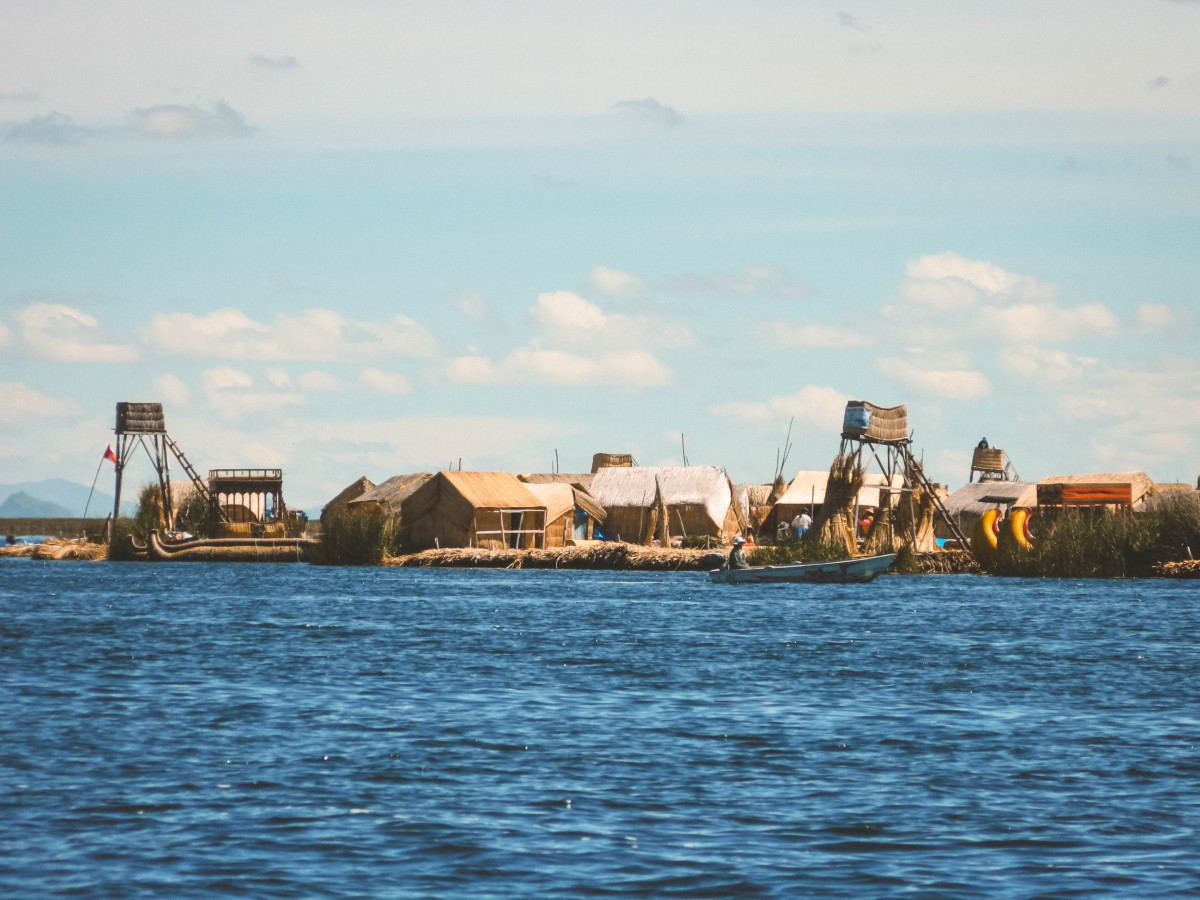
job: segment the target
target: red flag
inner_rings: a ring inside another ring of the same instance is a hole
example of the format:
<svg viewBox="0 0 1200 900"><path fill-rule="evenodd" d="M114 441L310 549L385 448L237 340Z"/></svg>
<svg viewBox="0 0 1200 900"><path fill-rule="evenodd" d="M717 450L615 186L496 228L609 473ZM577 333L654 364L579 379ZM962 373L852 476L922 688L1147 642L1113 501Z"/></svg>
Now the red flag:
<svg viewBox="0 0 1200 900"><path fill-rule="evenodd" d="M101 460L109 460L116 464L117 462L117 457L111 445L108 445L104 454Z"/></svg>

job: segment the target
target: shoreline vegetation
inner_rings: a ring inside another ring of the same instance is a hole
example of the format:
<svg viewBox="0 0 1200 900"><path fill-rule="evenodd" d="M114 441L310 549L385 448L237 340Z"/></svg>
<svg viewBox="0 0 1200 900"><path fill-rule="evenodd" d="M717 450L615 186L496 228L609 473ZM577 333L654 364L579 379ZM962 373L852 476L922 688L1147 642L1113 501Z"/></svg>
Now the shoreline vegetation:
<svg viewBox="0 0 1200 900"><path fill-rule="evenodd" d="M720 566L725 554L709 550L652 547L614 542L598 542L580 546L532 550L436 549L413 553L384 556L378 565L400 568L457 568L591 570L597 571L702 572ZM951 574L987 574L969 551L949 549L920 554L903 554L896 567L887 574L924 575ZM36 560L100 561L108 558L107 544L55 538L40 544L0 547L0 558L28 558ZM1151 564L1140 577L1200 579L1200 560L1189 560ZM750 549L751 564L771 564L791 555L782 548L766 546ZM1054 577L1025 574L1014 577Z"/></svg>

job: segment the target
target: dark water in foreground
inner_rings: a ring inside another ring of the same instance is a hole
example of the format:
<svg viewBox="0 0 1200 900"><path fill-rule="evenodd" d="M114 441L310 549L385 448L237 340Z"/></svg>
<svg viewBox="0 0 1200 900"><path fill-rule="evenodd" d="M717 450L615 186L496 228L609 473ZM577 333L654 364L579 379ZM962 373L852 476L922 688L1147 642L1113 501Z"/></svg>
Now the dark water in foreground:
<svg viewBox="0 0 1200 900"><path fill-rule="evenodd" d="M868 586L710 587L699 574L356 570L287 566L38 562L0 559L0 895L527 897L539 896L1157 897L1200 893L1200 582L1083 582L887 576Z"/></svg>

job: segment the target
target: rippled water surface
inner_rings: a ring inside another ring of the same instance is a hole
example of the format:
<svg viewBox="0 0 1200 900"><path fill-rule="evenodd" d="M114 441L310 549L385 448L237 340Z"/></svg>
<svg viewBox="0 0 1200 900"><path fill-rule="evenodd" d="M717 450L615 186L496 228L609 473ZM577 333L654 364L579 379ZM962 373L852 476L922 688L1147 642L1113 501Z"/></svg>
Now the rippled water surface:
<svg viewBox="0 0 1200 900"><path fill-rule="evenodd" d="M549 896L1154 897L1200 893L1200 582L1088 582L886 576L867 586L711 586L699 574L323 569L299 565L45 563L18 558L0 563L0 895L519 897Z"/></svg>

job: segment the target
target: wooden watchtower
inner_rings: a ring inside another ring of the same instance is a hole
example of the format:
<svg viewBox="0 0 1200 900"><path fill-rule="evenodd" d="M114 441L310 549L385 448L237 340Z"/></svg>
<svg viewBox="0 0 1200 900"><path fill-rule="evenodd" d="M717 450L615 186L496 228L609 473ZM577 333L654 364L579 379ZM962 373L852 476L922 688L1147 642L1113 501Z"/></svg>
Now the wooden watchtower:
<svg viewBox="0 0 1200 900"><path fill-rule="evenodd" d="M873 460L884 476L886 487L881 489L880 502L889 504L887 523L893 538L897 518L904 527L907 542L916 549L918 543L917 524L920 518L914 502L914 489L922 489L934 507L948 523L955 537L965 544L966 540L946 510L936 489L924 473L923 466L913 454L911 434L908 428L906 406L883 407L864 401L849 401L845 409L839 457L852 460L857 467L865 471ZM892 508L897 512L895 518L891 514Z"/></svg>
<svg viewBox="0 0 1200 900"><path fill-rule="evenodd" d="M1020 480L1015 468L1003 449L989 447L984 439L975 448L972 455L971 471L968 483L987 480L1008 481L1015 481Z"/></svg>
<svg viewBox="0 0 1200 900"><path fill-rule="evenodd" d="M115 482L113 522L119 517L124 470L137 446L142 446L154 467L164 524L167 530L174 529L174 509L169 468L169 457L173 454L202 497L211 503L206 484L199 476L183 452L167 433L162 403L154 402L117 402L115 432L116 438Z"/></svg>

